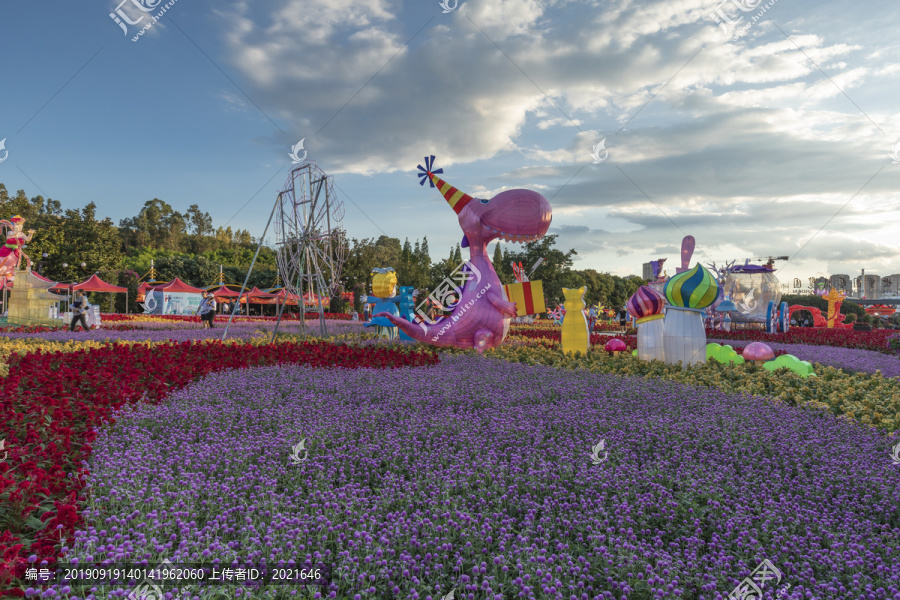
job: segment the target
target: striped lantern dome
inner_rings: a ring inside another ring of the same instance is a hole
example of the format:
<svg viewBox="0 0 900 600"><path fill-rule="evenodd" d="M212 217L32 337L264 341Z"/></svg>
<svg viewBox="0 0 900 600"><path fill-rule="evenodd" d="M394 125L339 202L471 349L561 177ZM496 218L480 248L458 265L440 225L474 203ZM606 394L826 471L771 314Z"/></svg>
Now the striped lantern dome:
<svg viewBox="0 0 900 600"><path fill-rule="evenodd" d="M666 299L672 306L697 310L704 309L713 304L718 296L719 287L715 278L699 263L689 270L675 275L666 283L665 290Z"/></svg>
<svg viewBox="0 0 900 600"><path fill-rule="evenodd" d="M627 302L626 307L629 314L636 319L643 319L650 316L659 315L662 311L666 301L665 297L657 291L650 287L645 285L640 287L631 297Z"/></svg>

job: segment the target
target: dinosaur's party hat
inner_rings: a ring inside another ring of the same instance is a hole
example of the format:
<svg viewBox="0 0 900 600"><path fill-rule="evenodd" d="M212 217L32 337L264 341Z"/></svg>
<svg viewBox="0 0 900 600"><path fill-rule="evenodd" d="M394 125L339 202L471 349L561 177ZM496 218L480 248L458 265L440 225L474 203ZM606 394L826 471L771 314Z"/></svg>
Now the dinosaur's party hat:
<svg viewBox="0 0 900 600"><path fill-rule="evenodd" d="M418 165L420 181L420 185L423 185L427 179L432 187L437 187L440 192L454 211L459 214L462 210L473 198L464 192L454 187L437 176L438 173L443 173L442 169L433 169L435 156L425 157L425 167Z"/></svg>

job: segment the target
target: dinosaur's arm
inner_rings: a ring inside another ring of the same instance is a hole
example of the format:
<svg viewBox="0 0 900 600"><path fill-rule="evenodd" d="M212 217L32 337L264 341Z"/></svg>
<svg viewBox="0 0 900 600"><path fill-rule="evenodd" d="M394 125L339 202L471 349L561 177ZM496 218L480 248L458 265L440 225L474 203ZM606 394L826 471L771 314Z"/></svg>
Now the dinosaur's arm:
<svg viewBox="0 0 900 600"><path fill-rule="evenodd" d="M488 301L499 311L505 316L512 317L517 317L516 303L505 300L499 292L489 291L487 295Z"/></svg>

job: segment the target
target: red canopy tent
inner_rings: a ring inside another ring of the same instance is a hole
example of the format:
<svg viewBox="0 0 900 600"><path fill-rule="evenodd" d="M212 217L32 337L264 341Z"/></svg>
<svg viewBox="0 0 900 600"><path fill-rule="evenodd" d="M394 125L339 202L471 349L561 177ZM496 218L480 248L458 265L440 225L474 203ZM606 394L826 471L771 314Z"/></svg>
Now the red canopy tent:
<svg viewBox="0 0 900 600"><path fill-rule="evenodd" d="M205 291L205 290L191 286L176 277L171 282L151 288L156 291L175 293L195 293L199 294Z"/></svg>
<svg viewBox="0 0 900 600"><path fill-rule="evenodd" d="M258 287L254 287L253 289L240 296L239 303L247 306L247 314L249 317L249 304L267 304L271 303L270 301L276 298L276 294L270 294L258 289Z"/></svg>
<svg viewBox="0 0 900 600"><path fill-rule="evenodd" d="M271 304L283 304L295 306L299 304L299 297L295 294L290 294L283 288L273 295L273 299L267 302Z"/></svg>
<svg viewBox="0 0 900 600"><path fill-rule="evenodd" d="M240 298L240 303L243 304L247 302L247 297L249 297L252 304L267 304L267 301L278 297L274 294L271 294L258 289L259 288L255 287L248 292L245 292ZM263 300L260 302L254 302L254 300Z"/></svg>
<svg viewBox="0 0 900 600"><path fill-rule="evenodd" d="M303 297L304 305L309 306L318 306L319 302L319 296L308 291ZM327 307L330 302L330 298L323 296L322 295L321 300L323 307Z"/></svg>
<svg viewBox="0 0 900 600"><path fill-rule="evenodd" d="M126 313L128 309L128 289L124 287L112 285L104 281L94 273L90 278L83 282L76 284L69 284L59 283L50 288L51 291L65 292L70 293L78 289L88 292L115 293L126 293ZM48 278L35 274L39 278L47 282L52 282Z"/></svg>
<svg viewBox="0 0 900 600"><path fill-rule="evenodd" d="M101 279L95 274L85 281L81 283L69 286L74 290L83 290L87 292L98 292L127 293L128 292L127 288L113 285L106 282Z"/></svg>
<svg viewBox="0 0 900 600"><path fill-rule="evenodd" d="M240 296L239 292L227 288L224 284L218 288L212 289L207 290L208 293L212 293L217 300L221 297L222 298L236 298Z"/></svg>

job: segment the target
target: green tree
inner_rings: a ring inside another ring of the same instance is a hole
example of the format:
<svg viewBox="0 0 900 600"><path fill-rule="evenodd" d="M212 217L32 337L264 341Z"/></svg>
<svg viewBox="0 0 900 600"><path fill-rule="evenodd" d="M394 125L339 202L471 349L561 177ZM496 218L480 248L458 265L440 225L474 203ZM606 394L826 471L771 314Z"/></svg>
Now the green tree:
<svg viewBox="0 0 900 600"><path fill-rule="evenodd" d="M117 313L139 313L143 310L137 302L139 283L139 276L137 272L131 269L125 269L119 271L117 275L116 284L122 287L126 287L128 290L127 299L125 294L117 294L115 308Z"/></svg>
<svg viewBox="0 0 900 600"><path fill-rule="evenodd" d="M154 263L160 280L170 281L177 277L189 285L204 288L214 284L218 279L219 266L202 256L195 257L183 255L159 257Z"/></svg>
<svg viewBox="0 0 900 600"><path fill-rule="evenodd" d="M383 267L381 268L391 267L398 269L401 261L402 249L401 244L399 239L381 235L375 243L375 264L371 265L370 269L376 267Z"/></svg>
<svg viewBox="0 0 900 600"><path fill-rule="evenodd" d="M374 241L369 238L358 240L353 237L343 269L343 275L347 282L348 287L353 287L357 285L362 285L367 292L369 288L370 274L373 267L381 266L376 264L376 249Z"/></svg>
<svg viewBox="0 0 900 600"><path fill-rule="evenodd" d="M183 239L187 225L184 215L174 210L169 204L157 198L146 202L137 216L119 221L125 248L138 247L150 247L174 251L183 250Z"/></svg>
<svg viewBox="0 0 900 600"><path fill-rule="evenodd" d="M212 224L212 219L208 212L202 212L197 204L194 204L189 207L184 216L187 223L190 234L188 238L188 248L191 253L199 254L211 248L215 241L213 237L214 231Z"/></svg>

